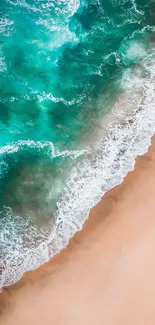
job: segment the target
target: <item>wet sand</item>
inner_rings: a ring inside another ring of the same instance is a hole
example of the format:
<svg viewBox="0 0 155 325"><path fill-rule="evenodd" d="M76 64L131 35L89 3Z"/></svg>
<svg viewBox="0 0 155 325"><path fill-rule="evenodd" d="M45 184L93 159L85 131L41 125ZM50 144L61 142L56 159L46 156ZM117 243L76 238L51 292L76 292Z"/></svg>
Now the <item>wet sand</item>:
<svg viewBox="0 0 155 325"><path fill-rule="evenodd" d="M86 325L155 325L155 319L155 138L153 138L152 145L145 156L137 158L135 170L129 173L122 184L108 192L97 206L91 211L90 216L82 231L71 240L69 246L50 262L34 271L26 273L22 279L15 285L4 289L0 297L0 325L7 325Z"/></svg>

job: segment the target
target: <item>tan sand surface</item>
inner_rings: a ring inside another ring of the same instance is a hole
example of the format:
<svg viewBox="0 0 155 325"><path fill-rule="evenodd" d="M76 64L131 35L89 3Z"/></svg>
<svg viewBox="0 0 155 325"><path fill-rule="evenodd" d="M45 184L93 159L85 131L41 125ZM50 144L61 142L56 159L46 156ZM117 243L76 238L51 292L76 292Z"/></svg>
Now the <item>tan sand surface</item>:
<svg viewBox="0 0 155 325"><path fill-rule="evenodd" d="M137 159L135 170L129 173L122 184L107 193L100 202L91 212L89 220L85 224L84 229L73 238L68 247L50 262L36 270L25 274L21 281L9 288L5 288L0 296L0 310L1 314L0 325L118 325L155 325L155 137L148 153L144 156Z"/></svg>

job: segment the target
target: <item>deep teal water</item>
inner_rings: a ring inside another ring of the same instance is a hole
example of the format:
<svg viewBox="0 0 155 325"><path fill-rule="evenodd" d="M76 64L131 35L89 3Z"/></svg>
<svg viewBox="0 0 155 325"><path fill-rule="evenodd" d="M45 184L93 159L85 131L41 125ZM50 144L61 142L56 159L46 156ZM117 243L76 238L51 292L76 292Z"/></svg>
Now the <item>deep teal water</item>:
<svg viewBox="0 0 155 325"><path fill-rule="evenodd" d="M95 132L98 121L109 111L116 99L122 91L121 85L122 76L127 69L132 68L138 64L147 56L147 52L150 42L154 43L155 11L154 1L138 0L92 0L41 0L0 0L0 7L0 200L1 222L1 234L3 233L2 265L9 251L17 246L16 236L21 236L23 251L28 244L25 239L28 234L31 223L40 229L48 231L49 222L54 222L54 216L57 206L57 200L61 198L72 168L85 158L85 151L90 141L93 147L91 136ZM33 243L38 240L38 234L35 229ZM13 223L17 218L18 222Z"/></svg>

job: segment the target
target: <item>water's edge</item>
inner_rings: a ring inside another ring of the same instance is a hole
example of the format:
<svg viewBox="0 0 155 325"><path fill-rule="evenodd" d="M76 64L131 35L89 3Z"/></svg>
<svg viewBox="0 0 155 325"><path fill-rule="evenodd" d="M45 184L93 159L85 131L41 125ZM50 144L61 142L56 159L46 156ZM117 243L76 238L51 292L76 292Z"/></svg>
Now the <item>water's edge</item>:
<svg viewBox="0 0 155 325"><path fill-rule="evenodd" d="M105 193L112 188L120 184L129 171L133 170L135 165L136 157L145 154L151 144L151 138L155 132L155 108L152 112L149 105L143 109L132 112L126 119L119 124L110 127L108 136L98 144L98 155L93 161L79 165L78 172L78 180L76 175L72 175L68 189L67 197L58 202L56 216L56 225L54 230L46 241L36 248L28 251L22 252L23 256L20 264L21 255L16 262L14 259L14 266L11 262L6 268L2 267L1 281L0 284L1 287L8 286L20 280L24 273L30 270L34 270L46 262L68 245L69 241L74 235L78 231L82 229L84 222L88 219L89 215L90 209L97 204ZM113 162L110 156L113 151ZM76 179L76 187L72 185L75 184L75 177ZM93 195L95 188L95 198Z"/></svg>

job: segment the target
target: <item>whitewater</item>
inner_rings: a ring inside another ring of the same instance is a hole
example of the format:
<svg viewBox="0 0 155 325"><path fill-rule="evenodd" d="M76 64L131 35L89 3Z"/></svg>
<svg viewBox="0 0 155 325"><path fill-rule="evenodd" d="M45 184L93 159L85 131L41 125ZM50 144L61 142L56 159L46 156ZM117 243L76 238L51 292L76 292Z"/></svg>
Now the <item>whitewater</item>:
<svg viewBox="0 0 155 325"><path fill-rule="evenodd" d="M1 131L0 150L0 287L9 285L19 280L26 271L34 269L46 262L68 245L69 240L76 232L81 230L90 210L109 189L121 183L128 171L133 170L136 157L147 152L152 136L155 132L155 68L154 27L152 23L151 2L125 1L118 3L110 1L106 5L98 1L93 3L86 1L14 1L2 1L1 9L0 30L2 35L0 53L1 89L0 87L1 102L0 127ZM20 13L22 20L26 10L31 28L26 33L26 43L22 41L25 33L23 20L15 27L16 20ZM108 26L113 32L101 43L103 36L109 34ZM31 29L35 25L36 29L31 39ZM12 46L17 52L17 58L11 51Z"/></svg>

